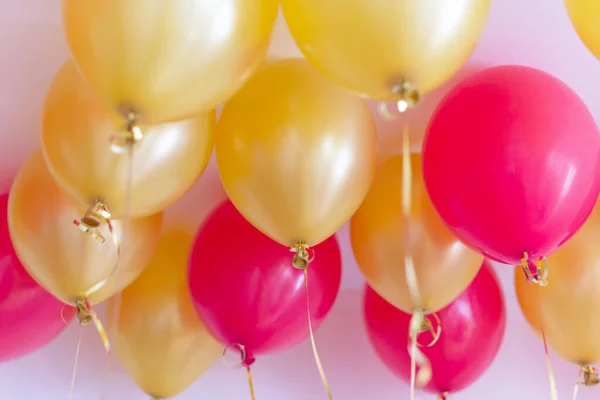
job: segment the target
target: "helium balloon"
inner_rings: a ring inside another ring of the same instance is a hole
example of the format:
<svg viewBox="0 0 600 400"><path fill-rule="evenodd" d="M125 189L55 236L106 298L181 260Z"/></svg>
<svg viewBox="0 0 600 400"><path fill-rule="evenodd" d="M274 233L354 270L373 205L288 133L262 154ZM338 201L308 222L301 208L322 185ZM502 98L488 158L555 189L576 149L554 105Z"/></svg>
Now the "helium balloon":
<svg viewBox="0 0 600 400"><path fill-rule="evenodd" d="M432 378L424 390L438 394L455 393L473 384L487 369L497 355L504 336L506 321L503 295L494 272L488 264L484 263L471 285L451 303L437 314L442 330L437 343L420 349L430 361L432 370ZM412 316L401 311L388 303L367 285L364 300L364 314L366 327L369 339L379 357L394 374L405 381L409 381L411 374L411 358L407 348L409 327ZM437 319L429 317L431 324L437 329ZM426 342L425 338L419 337L420 342ZM426 336L430 333L424 333L419 336Z"/></svg>
<svg viewBox="0 0 600 400"><path fill-rule="evenodd" d="M415 1L411 0L381 1L349 0L282 0L282 9L291 33L301 51L312 64L327 76L343 86L365 96L379 100L397 100L406 85L422 93L429 92L445 82L462 67L475 47L486 23L490 8L491 0L464 0L449 2L442 0Z"/></svg>
<svg viewBox="0 0 600 400"><path fill-rule="evenodd" d="M102 224L90 235L83 234L73 223L83 211L64 194L54 181L45 164L41 151L37 151L23 166L15 179L10 193L8 211L8 221L10 233L15 249L26 270L38 283L61 301L72 305L86 299L92 305L98 303L119 292L136 278L147 265L159 239L162 225L162 214L156 214L148 217L130 220L124 232L124 221L116 220L111 221L112 233L108 224Z"/></svg>
<svg viewBox="0 0 600 400"><path fill-rule="evenodd" d="M206 112L188 120L147 127L140 126L145 135L132 151L132 161L127 155L114 152L110 145L110 139L122 129L123 122L117 113L98 100L79 74L74 63L69 60L57 74L49 89L46 98L42 132L42 144L45 158L52 174L63 189L82 206L88 207L101 198L114 218L139 217L157 213L167 208L184 195L197 181L207 165L212 152L216 127L216 115L214 111ZM128 173L132 173L130 214L127 213L126 193L129 181Z"/></svg>
<svg viewBox="0 0 600 400"><path fill-rule="evenodd" d="M570 362L586 365L600 363L600 349L597 344L600 333L600 263L600 250L597 240L597 234L600 229L600 203L598 203L590 217L578 233L552 256L552 281L547 287L543 288L527 284L524 272L519 268L515 273L516 293L522 312L532 327L539 333L543 329L547 342L557 353Z"/></svg>
<svg viewBox="0 0 600 400"><path fill-rule="evenodd" d="M554 252L578 230L589 215L600 192L600 134L592 115L578 95L558 79L544 72L525 66L498 66L472 75L450 91L437 108L430 122L423 146L423 171L427 190L436 209L446 224L462 242L479 250L488 257L506 264L519 264L526 254L534 262Z"/></svg>
<svg viewBox="0 0 600 400"><path fill-rule="evenodd" d="M147 394L154 398L167 399L177 395L188 387L212 365L221 352L221 346L210 334L195 313L190 296L187 283L187 261L193 237L181 232L168 232L163 236L149 265L140 276L122 292L121 300L109 303L108 319L112 320L116 311L118 323L111 342L120 361L140 388Z"/></svg>
<svg viewBox="0 0 600 400"><path fill-rule="evenodd" d="M410 244L407 240L406 224L402 210L402 156L397 156L386 161L379 169L367 197L351 220L350 227L351 244L357 262L369 285L389 302L407 313L412 313L418 309L428 312L435 312L449 304L470 284L480 268L483 258L479 253L461 244L450 232L437 215L427 195L422 177L421 155L412 155L411 161L413 174L412 197L412 214L408 223L411 236ZM415 304L411 298L406 278L405 264L401 261L408 252L413 258L421 304Z"/></svg>
<svg viewBox="0 0 600 400"><path fill-rule="evenodd" d="M272 28L278 11L278 0L168 0L62 0L62 7L66 38L73 58L87 80L99 95L125 116L134 113L139 121L150 124L179 120L216 107L236 92L260 64L268 50Z"/></svg>
<svg viewBox="0 0 600 400"><path fill-rule="evenodd" d="M307 303L303 271L291 267L292 255L287 248L281 246L264 235L243 218L230 201L226 201L211 214L201 227L195 239L189 261L188 278L192 297L197 312L213 335L225 346L243 346L249 359L253 355L276 352L293 347L308 337ZM331 237L314 247L315 258L307 269L311 321L315 330L329 313L339 291L341 275L341 253L335 237Z"/></svg>
<svg viewBox="0 0 600 400"><path fill-rule="evenodd" d="M286 59L267 64L225 105L220 116L216 141L216 154L220 175L229 197L236 207L254 226L274 240L287 247L301 241L312 246L321 242L338 230L354 213L366 195L375 172L377 139L374 123L366 102L329 82L303 59Z"/></svg>
<svg viewBox="0 0 600 400"><path fill-rule="evenodd" d="M0 195L0 362L7 362L24 356L46 345L62 332L75 315L75 308L65 306L51 295L35 282L27 273L20 262L12 245L8 229L7 217L8 195Z"/></svg>
<svg viewBox="0 0 600 400"><path fill-rule="evenodd" d="M600 23L600 4L595 0L565 0L565 5L571 22L579 37L596 58L600 59L600 32L597 27Z"/></svg>

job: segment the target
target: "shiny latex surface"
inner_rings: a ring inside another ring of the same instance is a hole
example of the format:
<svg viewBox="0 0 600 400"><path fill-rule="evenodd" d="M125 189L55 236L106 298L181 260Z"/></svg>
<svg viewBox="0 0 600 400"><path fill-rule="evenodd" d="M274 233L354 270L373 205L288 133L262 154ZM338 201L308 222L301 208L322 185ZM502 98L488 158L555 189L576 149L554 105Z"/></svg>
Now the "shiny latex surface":
<svg viewBox="0 0 600 400"><path fill-rule="evenodd" d="M225 346L239 344L245 346L249 355L271 353L291 348L309 337L304 272L292 266L293 253L261 233L242 217L230 201L226 201L207 218L197 234L189 260L188 280L196 311L214 336ZM313 327L315 331L330 312L339 291L342 267L340 250L336 238L333 236L313 248L315 258L308 268L309 301Z"/></svg>
<svg viewBox="0 0 600 400"><path fill-rule="evenodd" d="M123 115L134 111L140 120L153 124L188 118L201 111L212 109L234 94L260 64L267 52L278 8L278 0L85 0L62 0L63 18L67 39L72 55L83 74L99 94Z"/></svg>
<svg viewBox="0 0 600 400"><path fill-rule="evenodd" d="M565 5L572 24L580 38L583 42L596 58L600 59L600 3L596 0L565 0Z"/></svg>
<svg viewBox="0 0 600 400"><path fill-rule="evenodd" d="M396 156L386 161L377 171L375 179L365 200L351 219L350 230L352 248L357 262L369 285L389 302L406 312L411 313L417 309L424 309L432 313L446 306L468 286L476 275L484 258L479 253L466 247L458 241L443 223L433 208L425 189L421 167L421 155L413 154L411 159L413 177L410 227L410 243L407 242L406 224L402 210L402 156ZM418 286L422 303L414 304L407 284L404 257L407 252L413 257Z"/></svg>
<svg viewBox="0 0 600 400"><path fill-rule="evenodd" d="M117 330L111 333L111 342L119 360L136 383L147 394L161 399L174 397L187 388L207 370L218 357L222 349L220 345L208 332L205 326L198 318L192 305L187 283L187 262L192 239L191 235L181 232L167 232L161 239L150 263L141 275L123 291L120 302L113 300L109 303L107 321L113 321L115 306L119 304Z"/></svg>
<svg viewBox="0 0 600 400"><path fill-rule="evenodd" d="M551 256L549 283L547 287L539 287L527 281L525 274L520 267L515 270L515 281L517 297L524 315L531 326L540 334L543 327L547 342L557 353L570 362L588 364L600 363L600 348L597 341L600 336L600 247L598 243L598 233L600 229L600 204L597 204L590 217L579 232L564 246Z"/></svg>
<svg viewBox="0 0 600 400"><path fill-rule="evenodd" d="M219 170L226 191L238 210L256 227L271 238L287 247L301 240L311 245L320 243L339 229L354 213L366 195L375 172L377 139L374 123L366 102L330 82L323 77L303 59L286 59L266 64L224 107L219 120L216 142L216 153Z"/></svg>
<svg viewBox="0 0 600 400"><path fill-rule="evenodd" d="M80 205L87 208L97 199L103 199L114 218L126 217L126 192L129 169L133 166L131 208L131 216L138 217L154 214L167 208L183 196L196 182L206 167L213 149L216 126L216 112L209 111L187 120L154 126L140 125L144 133L143 139L132 150L133 161L130 165L128 152L115 153L111 147L111 137L125 133L126 124L118 114L99 100L78 73L73 62L68 61L57 74L46 96L42 132L42 144L45 157L50 170L57 181Z"/></svg>
<svg viewBox="0 0 600 400"><path fill-rule="evenodd" d="M600 133L592 115L578 95L564 83L547 73L530 67L510 65L490 68L470 76L453 88L438 106L430 121L423 145L423 172L428 193L438 213L457 237L466 244L478 249L490 258L506 264L519 265L526 251L533 262L554 252L578 230L591 212L600 191Z"/></svg>
<svg viewBox="0 0 600 400"><path fill-rule="evenodd" d="M8 218L10 233L15 249L27 272L43 287L63 302L72 304L91 288L111 275L118 260L119 264L114 276L101 288L87 297L91 304L98 303L119 292L136 278L147 265L159 239L162 225L162 213L139 219L132 219L127 226L127 232L124 232L124 221L113 220L112 224L120 243L124 244L121 249L121 256L117 258L117 251L106 225L101 225L100 232L107 240L102 244L73 225L73 221L82 217L84 210L78 207L60 190L47 169L41 151L37 151L22 167L13 184L9 197Z"/></svg>
<svg viewBox="0 0 600 400"><path fill-rule="evenodd" d="M420 348L430 361L432 370L432 378L425 390L438 394L447 392L451 394L467 388L483 375L496 357L504 337L506 322L504 298L496 276L491 267L484 264L470 286L456 299L438 313L441 322L442 330L439 340L433 346ZM411 315L397 309L383 299L367 286L364 301L365 322L369 339L379 357L394 374L409 383L411 362L407 346L409 342L408 334ZM430 333L419 334L419 342L426 345L433 339ZM436 330L438 325L434 318L428 316Z"/></svg>
<svg viewBox="0 0 600 400"><path fill-rule="evenodd" d="M0 196L0 362L7 362L27 355L45 346L64 330L75 315L75 309L71 307L63 308L64 304L55 298L35 282L24 269L15 252L9 234L7 218L8 195L4 194Z"/></svg>
<svg viewBox="0 0 600 400"><path fill-rule="evenodd" d="M445 0L327 0L282 0L282 9L293 37L308 60L323 73L343 86L366 96L380 100L392 100L397 98L392 88L403 80L408 81L422 93L429 92L446 81L461 68L475 47L484 28L492 0L460 0L449 2Z"/></svg>

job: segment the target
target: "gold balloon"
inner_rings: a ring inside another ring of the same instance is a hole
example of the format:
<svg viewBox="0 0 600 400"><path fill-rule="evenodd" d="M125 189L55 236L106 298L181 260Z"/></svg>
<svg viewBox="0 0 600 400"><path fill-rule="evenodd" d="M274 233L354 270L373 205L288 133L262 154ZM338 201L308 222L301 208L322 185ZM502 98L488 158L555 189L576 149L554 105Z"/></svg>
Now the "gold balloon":
<svg viewBox="0 0 600 400"><path fill-rule="evenodd" d="M217 162L224 186L235 207L258 229L281 244L289 246L298 242L315 245L329 237L351 217L367 193L375 172L377 139L374 123L366 102L327 81L303 59L287 59L270 63L256 73L251 79L224 107L218 123L216 145Z"/></svg>
<svg viewBox="0 0 600 400"><path fill-rule="evenodd" d="M154 398L164 399L176 396L190 385L211 366L220 354L221 346L209 333L196 314L193 307L187 284L187 260L193 238L188 234L177 232L168 232L161 240L150 264L140 277L123 291L120 302L111 299L108 309L108 320L112 322L117 304L118 322L111 341L118 359L143 391Z"/></svg>
<svg viewBox="0 0 600 400"><path fill-rule="evenodd" d="M598 203L586 223L576 235L549 258L551 269L551 280L547 287L540 287L527 281L522 268L516 268L515 279L517 297L523 313L531 326L540 334L543 327L547 342L557 353L570 362L586 365L600 363L600 347L597 342L600 335L600 248L598 244L598 232L600 232L600 203Z"/></svg>
<svg viewBox="0 0 600 400"><path fill-rule="evenodd" d="M22 167L11 188L8 210L8 224L14 247L26 270L39 284L60 300L73 305L79 300L88 299L91 304L96 304L119 292L137 277L147 265L158 242L162 226L162 213L128 221L126 233L122 221L113 220L112 224L118 243L123 245L119 257L107 225L99 226L99 232L106 239L103 244L78 229L72 222L80 217L82 212L59 188L48 171L41 152L37 151ZM90 289L102 282L107 283L96 291Z"/></svg>
<svg viewBox="0 0 600 400"><path fill-rule="evenodd" d="M383 1L349 0L282 0L282 9L291 32L297 44L308 60L323 73L343 86L369 97L380 100L399 100L402 89L415 89L423 93L431 91L446 81L462 67L475 47L484 28L492 0L405 0Z"/></svg>
<svg viewBox="0 0 600 400"><path fill-rule="evenodd" d="M187 118L203 110L210 110L226 100L238 90L261 62L269 47L271 32L278 10L277 0L75 0L62 0L63 18L67 41L73 56L83 74L98 93L125 117L132 111L140 121L153 124Z"/></svg>
<svg viewBox="0 0 600 400"><path fill-rule="evenodd" d="M406 236L406 225L402 208L402 156L397 156L387 160L378 170L375 179L365 200L351 220L350 227L351 243L356 260L369 285L389 302L408 314L422 308L428 312L436 312L450 303L470 284L476 275L483 261L483 257L477 252L466 247L453 236L436 213L425 189L421 166L421 155L412 155L411 164L413 173L412 200L410 223L410 244ZM413 304L405 274L404 256L408 252L412 255L422 304Z"/></svg>
<svg viewBox="0 0 600 400"><path fill-rule="evenodd" d="M579 37L596 58L600 59L600 2L596 0L565 0L565 5L570 19Z"/></svg>
<svg viewBox="0 0 600 400"><path fill-rule="evenodd" d="M105 203L113 218L138 217L154 214L167 208L183 196L196 182L204 170L210 158L214 144L214 133L216 129L216 113L211 111L183 121L147 127L141 126L145 137L133 148L131 165L128 155L114 151L110 144L111 138L124 129L124 123L117 113L98 100L79 74L74 63L69 61L59 71L50 87L46 98L42 132L42 146L49 169L61 187L81 205L87 207L99 199ZM131 190L131 214L126 211L126 194L129 171L132 171Z"/></svg>

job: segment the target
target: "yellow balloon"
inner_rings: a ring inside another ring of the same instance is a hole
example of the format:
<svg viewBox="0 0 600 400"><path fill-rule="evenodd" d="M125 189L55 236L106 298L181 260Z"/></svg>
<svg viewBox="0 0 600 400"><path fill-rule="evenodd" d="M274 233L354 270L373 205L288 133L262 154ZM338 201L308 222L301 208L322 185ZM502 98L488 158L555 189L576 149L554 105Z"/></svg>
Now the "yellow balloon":
<svg viewBox="0 0 600 400"><path fill-rule="evenodd" d="M131 190L131 216L138 217L154 214L167 208L183 196L199 178L209 161L214 145L214 135L216 128L216 113L212 111L201 114L192 119L149 127L141 126L144 136L132 151L132 165L127 153L115 152L110 144L111 138L123 130L123 121L116 112L99 101L78 73L75 64L69 60L60 70L51 85L46 97L42 131L42 146L48 167L60 186L82 206L87 207L99 199L103 201L114 218L123 218L127 216L126 199L129 172L132 171Z"/></svg>
<svg viewBox="0 0 600 400"><path fill-rule="evenodd" d="M411 243L406 242L406 224L402 211L402 189L403 159L400 155L387 160L378 170L375 179L365 200L351 219L350 227L351 243L356 260L369 285L389 302L409 314L419 309L435 313L450 303L472 282L483 262L483 257L477 252L468 248L459 242L446 227L434 209L425 189L421 167L421 155L412 155L411 160L413 175L411 216L410 225ZM412 255L416 274L421 303L416 305L411 297L405 273L404 257L408 251Z"/></svg>
<svg viewBox="0 0 600 400"><path fill-rule="evenodd" d="M484 28L492 0L381 0L377 1L357 0L282 0L282 9L291 32L297 44L308 60L323 73L343 86L366 96L380 100L399 100L400 90L406 87L426 93L441 85L462 67L475 47Z"/></svg>
<svg viewBox="0 0 600 400"><path fill-rule="evenodd" d="M153 124L187 118L200 111L212 109L235 93L261 62L269 47L271 32L278 10L278 0L62 0L63 18L67 41L73 56L83 74L98 93L125 117L132 111L140 121Z"/></svg>
<svg viewBox="0 0 600 400"><path fill-rule="evenodd" d="M187 261L193 237L185 233L177 232L169 232L162 237L152 261L139 278L123 291L120 302L113 300L109 303L107 320L113 321L116 305L118 322L111 341L117 357L136 383L145 393L158 399L166 399L177 395L188 387L210 367L220 354L221 346L211 335L195 313L187 285Z"/></svg>
<svg viewBox="0 0 600 400"><path fill-rule="evenodd" d="M38 283L61 301L70 304L86 299L92 304L98 303L119 292L136 278L147 265L158 242L162 226L162 213L143 218L129 220L125 233L123 221L113 220L112 225L118 243L123 245L119 256L107 225L99 226L99 232L105 239L104 244L80 231L73 223L83 212L59 188L48 171L41 153L37 151L23 166L17 176L10 191L8 210L8 223L12 241L18 255L26 270Z"/></svg>
<svg viewBox="0 0 600 400"><path fill-rule="evenodd" d="M366 102L327 81L303 59L287 59L271 63L260 70L250 80L224 107L219 120L216 147L217 162L224 186L231 200L244 217L265 234L282 244L289 246L299 242L314 246L329 237L351 217L366 195L375 172L377 139L374 123Z"/></svg>
<svg viewBox="0 0 600 400"><path fill-rule="evenodd" d="M581 229L573 238L549 257L551 268L551 279L547 287L543 287L527 282L525 273L520 268L516 268L515 275L516 293L522 312L534 330L540 333L543 327L547 342L557 353L570 362L586 365L600 363L600 347L597 342L600 335L600 250L598 243L598 232L600 232L600 203L597 203L590 217Z"/></svg>
<svg viewBox="0 0 600 400"><path fill-rule="evenodd" d="M565 5L570 19L579 37L596 58L600 59L600 2L596 0L565 0Z"/></svg>

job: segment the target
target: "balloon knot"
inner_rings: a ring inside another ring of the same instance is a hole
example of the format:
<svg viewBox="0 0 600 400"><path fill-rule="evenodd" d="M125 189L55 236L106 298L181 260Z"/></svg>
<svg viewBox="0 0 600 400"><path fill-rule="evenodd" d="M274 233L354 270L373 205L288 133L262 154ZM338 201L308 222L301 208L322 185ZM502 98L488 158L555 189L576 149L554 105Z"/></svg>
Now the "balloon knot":
<svg viewBox="0 0 600 400"><path fill-rule="evenodd" d="M580 383L588 387L595 386L599 384L600 380L597 369L591 366L587 365L582 365L580 372L583 377L583 381Z"/></svg>
<svg viewBox="0 0 600 400"><path fill-rule="evenodd" d="M439 394L438 400L447 400L449 395L448 391L443 393Z"/></svg>
<svg viewBox="0 0 600 400"><path fill-rule="evenodd" d="M521 261L521 265L523 270L526 275L527 281L536 284L540 286L547 286L548 282L549 264L547 259L548 258L544 256L541 261L536 264L529 257L528 253L524 251L523 257Z"/></svg>
<svg viewBox="0 0 600 400"><path fill-rule="evenodd" d="M88 308L85 301L86 300L80 299L76 301L76 314L78 319L81 326L86 326L92 321L92 317Z"/></svg>
<svg viewBox="0 0 600 400"><path fill-rule="evenodd" d="M309 245L304 242L298 242L290 246L290 251L295 253L295 254L292 260L292 266L299 270L303 270L307 269L310 264L314 259L314 251L311 252Z"/></svg>
<svg viewBox="0 0 600 400"><path fill-rule="evenodd" d="M441 321L437 313L433 313L427 315L424 310L418 310L414 312L410 322L410 337L418 337L428 332L431 333L432 339L426 344L422 344L417 339L417 345L420 347L431 347L439 341L442 331ZM431 315L435 321L435 327L430 317Z"/></svg>
<svg viewBox="0 0 600 400"><path fill-rule="evenodd" d="M222 361L226 366L230 366L234 368L244 368L248 369L252 365L253 365L256 359L252 351L248 349L243 345L237 343L231 344L224 348L222 354ZM237 350L240 356L240 362L234 365L230 365L226 358L229 351L234 349Z"/></svg>
<svg viewBox="0 0 600 400"><path fill-rule="evenodd" d="M110 139L111 148L114 153L122 154L128 151L133 147L139 144L144 137L143 131L138 124L136 113L130 111L127 114L127 122L125 128L120 133L113 135Z"/></svg>
<svg viewBox="0 0 600 400"><path fill-rule="evenodd" d="M396 102L396 110L391 111L387 103L384 102L380 103L378 111L381 117L388 121L397 119L399 115L419 105L421 101L421 94L417 88L409 81L403 78L395 79L390 86L392 94L398 99Z"/></svg>
<svg viewBox="0 0 600 400"><path fill-rule="evenodd" d="M83 232L89 235L100 243L105 243L105 238L99 231L100 226L105 223L110 223L111 215L103 201L97 200L88 209L85 214L84 217L79 220L74 220L73 223Z"/></svg>

